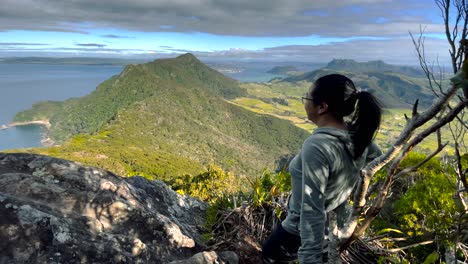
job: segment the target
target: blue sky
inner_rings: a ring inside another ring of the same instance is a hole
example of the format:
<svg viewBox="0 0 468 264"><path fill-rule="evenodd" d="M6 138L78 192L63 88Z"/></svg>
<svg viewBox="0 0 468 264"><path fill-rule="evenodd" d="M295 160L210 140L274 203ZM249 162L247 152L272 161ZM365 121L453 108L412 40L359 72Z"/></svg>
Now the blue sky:
<svg viewBox="0 0 468 264"><path fill-rule="evenodd" d="M334 58L354 59L359 61L380 60L398 64L417 64L416 58L408 31L418 34L421 27L425 28L428 55L443 61L448 58L440 12L432 0L342 0L338 1L322 0L290 0L286 1L272 0L173 0L169 1L153 0L78 0L74 1L52 0L3 0L0 9L0 57L25 56L46 56L61 57L78 56L140 58L170 57L190 51L203 59L262 60L327 62Z"/></svg>

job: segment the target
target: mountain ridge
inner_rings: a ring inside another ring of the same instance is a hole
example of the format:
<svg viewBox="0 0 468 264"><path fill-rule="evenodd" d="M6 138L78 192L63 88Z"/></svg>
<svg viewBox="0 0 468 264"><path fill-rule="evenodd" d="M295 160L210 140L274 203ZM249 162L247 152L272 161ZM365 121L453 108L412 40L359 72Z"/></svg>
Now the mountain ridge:
<svg viewBox="0 0 468 264"><path fill-rule="evenodd" d="M404 74L409 76L418 77L423 77L424 75L423 71L419 69L409 66L404 66L388 64L381 60L377 60L364 62L358 62L354 60L350 59L334 59L329 62L325 68L337 70L344 70L354 72L391 72Z"/></svg>

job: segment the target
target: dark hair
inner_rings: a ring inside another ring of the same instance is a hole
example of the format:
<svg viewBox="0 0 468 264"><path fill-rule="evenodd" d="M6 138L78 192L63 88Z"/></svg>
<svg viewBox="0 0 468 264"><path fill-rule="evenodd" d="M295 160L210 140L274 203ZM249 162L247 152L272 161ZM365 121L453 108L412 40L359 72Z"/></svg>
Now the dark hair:
<svg viewBox="0 0 468 264"><path fill-rule="evenodd" d="M366 91L358 91L352 81L348 78L339 74L332 74L321 77L315 81L315 86L311 94L314 104L319 104L323 102L327 103L329 112L339 119L353 114L349 126L351 137L354 147L354 157L355 159L361 156L365 149L371 142L374 137L376 132L380 125L382 110L380 102L370 93Z"/></svg>

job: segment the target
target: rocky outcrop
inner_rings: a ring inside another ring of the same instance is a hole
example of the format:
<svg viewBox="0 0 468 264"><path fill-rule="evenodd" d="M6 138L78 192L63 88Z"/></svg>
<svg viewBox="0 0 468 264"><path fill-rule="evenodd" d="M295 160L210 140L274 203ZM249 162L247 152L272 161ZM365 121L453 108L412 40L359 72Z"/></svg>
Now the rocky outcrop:
<svg viewBox="0 0 468 264"><path fill-rule="evenodd" d="M196 254L190 258L186 259L187 260L174 261L168 264L211 264L232 263L237 263L239 262L239 258L234 252L230 251L226 251L218 253L213 251L204 251L206 252L201 252Z"/></svg>
<svg viewBox="0 0 468 264"><path fill-rule="evenodd" d="M197 258L196 253L203 251L205 246L201 236L207 204L193 198L179 195L170 189L162 181L151 181L141 177L124 178L103 170L85 166L72 162L45 156L26 154L0 154L0 263L166 263ZM210 257L219 263L231 263L236 260L228 253L216 254L204 252L201 257ZM223 254L232 258L223 261Z"/></svg>

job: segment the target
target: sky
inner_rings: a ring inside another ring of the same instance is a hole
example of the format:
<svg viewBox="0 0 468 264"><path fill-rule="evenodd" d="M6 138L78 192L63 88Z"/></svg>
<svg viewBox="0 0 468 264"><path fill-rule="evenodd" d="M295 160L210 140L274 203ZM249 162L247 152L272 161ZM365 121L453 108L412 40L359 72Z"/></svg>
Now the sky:
<svg viewBox="0 0 468 264"><path fill-rule="evenodd" d="M0 57L108 57L150 59L176 56L189 51L203 60L277 61L293 61L323 63L335 59L353 59L357 61L381 60L394 64L416 65L418 61L409 33L418 36L423 28L425 36L426 53L430 60L445 63L449 60L440 10L433 0L240 0L0 0Z"/></svg>

